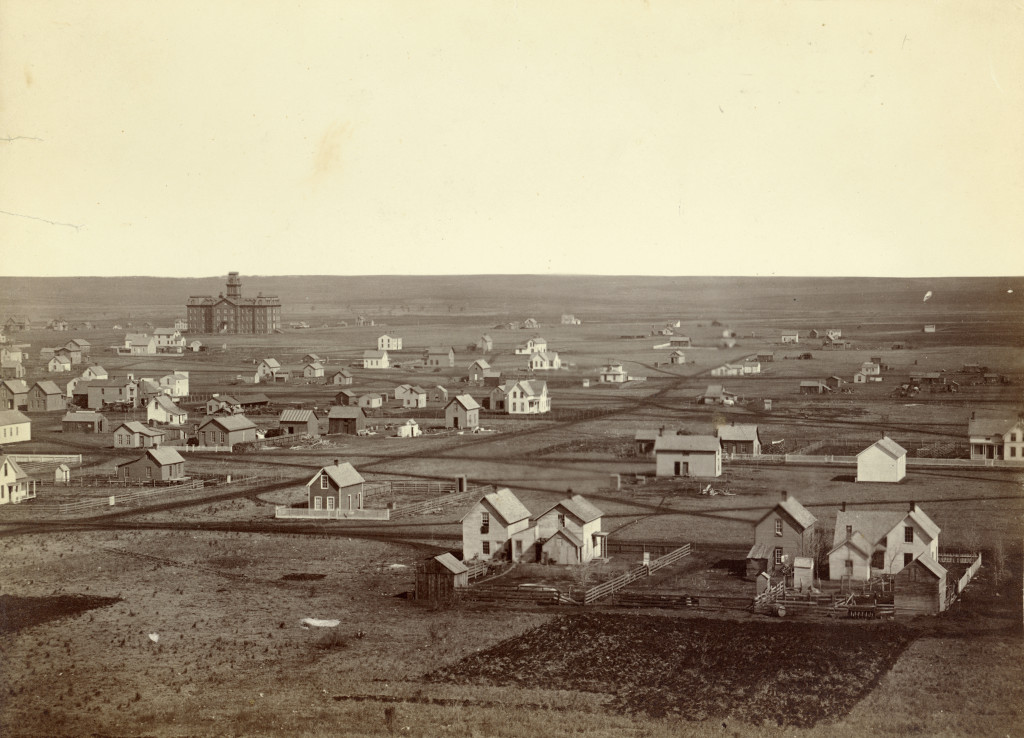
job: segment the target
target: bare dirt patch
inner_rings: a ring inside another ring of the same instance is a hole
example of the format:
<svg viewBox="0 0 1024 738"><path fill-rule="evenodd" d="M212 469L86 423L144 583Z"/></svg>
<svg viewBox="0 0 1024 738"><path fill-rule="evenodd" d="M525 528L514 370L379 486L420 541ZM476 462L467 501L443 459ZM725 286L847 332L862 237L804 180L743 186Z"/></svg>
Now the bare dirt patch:
<svg viewBox="0 0 1024 738"><path fill-rule="evenodd" d="M568 689L612 695L608 707L617 712L655 717L675 716L694 721L737 719L753 724L805 727L844 716L884 675L914 638L909 631L889 623L866 629L835 624L751 623L653 616L625 616L599 613L565 616L425 676L428 681L533 688Z"/></svg>
<svg viewBox="0 0 1024 738"><path fill-rule="evenodd" d="M49 621L81 614L93 609L110 606L120 601L117 597L88 596L84 595L64 595L29 597L10 595L0 595L0 634L13 633Z"/></svg>

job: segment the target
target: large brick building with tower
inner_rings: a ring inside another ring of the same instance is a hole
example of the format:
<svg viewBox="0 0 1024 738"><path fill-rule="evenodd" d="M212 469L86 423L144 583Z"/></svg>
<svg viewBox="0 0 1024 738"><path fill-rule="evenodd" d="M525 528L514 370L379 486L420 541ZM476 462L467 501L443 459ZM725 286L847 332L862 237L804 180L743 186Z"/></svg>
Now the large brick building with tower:
<svg viewBox="0 0 1024 738"><path fill-rule="evenodd" d="M264 296L261 292L255 297L242 297L239 272L229 272L226 285L228 291L217 296L190 296L186 304L188 325L190 333L209 334L219 333L242 334L269 334L281 328L281 302L278 296Z"/></svg>

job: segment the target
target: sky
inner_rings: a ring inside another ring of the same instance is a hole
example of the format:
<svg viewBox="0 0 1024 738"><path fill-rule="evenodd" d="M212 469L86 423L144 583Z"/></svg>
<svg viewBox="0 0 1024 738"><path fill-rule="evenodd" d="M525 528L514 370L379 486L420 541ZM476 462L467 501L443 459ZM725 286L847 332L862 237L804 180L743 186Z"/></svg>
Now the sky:
<svg viewBox="0 0 1024 738"><path fill-rule="evenodd" d="M235 270L248 274L590 274L853 276L1015 276L1024 274L1024 6L1019 2L828 2L564 0L485 2L474 0L287 2L260 0L201 2L5 0L0 5L0 274L11 276L211 276Z"/></svg>

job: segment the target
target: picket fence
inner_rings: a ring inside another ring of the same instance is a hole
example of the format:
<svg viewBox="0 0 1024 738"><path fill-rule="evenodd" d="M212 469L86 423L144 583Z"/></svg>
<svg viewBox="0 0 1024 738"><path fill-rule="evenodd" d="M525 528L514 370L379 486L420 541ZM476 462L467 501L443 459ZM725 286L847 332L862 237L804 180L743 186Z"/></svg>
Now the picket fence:
<svg viewBox="0 0 1024 738"><path fill-rule="evenodd" d="M293 508L286 506L275 506L275 519L335 520L389 520L390 509L321 509Z"/></svg>
<svg viewBox="0 0 1024 738"><path fill-rule="evenodd" d="M169 487L153 487L140 489L122 494L58 504L42 504L36 503L0 506L0 519L8 520L12 519L23 520L29 519L44 520L99 515L110 512L116 512L117 508L141 506L146 503L163 502L171 498L203 490L205 486L203 480L194 480L186 483Z"/></svg>
<svg viewBox="0 0 1024 738"><path fill-rule="evenodd" d="M811 464L845 466L856 466L857 456L788 454L782 455L758 455L738 453L722 454L723 462L735 462L747 464ZM987 459L960 459L913 457L907 456L906 461L907 467L977 467L1022 468L1022 462Z"/></svg>

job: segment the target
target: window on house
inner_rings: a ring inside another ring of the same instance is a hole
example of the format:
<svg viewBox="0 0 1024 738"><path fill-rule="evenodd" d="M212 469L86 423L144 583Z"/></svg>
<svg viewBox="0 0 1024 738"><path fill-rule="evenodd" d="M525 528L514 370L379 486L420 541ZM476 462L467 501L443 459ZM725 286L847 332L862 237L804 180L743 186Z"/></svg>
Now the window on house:
<svg viewBox="0 0 1024 738"><path fill-rule="evenodd" d="M774 550L774 562L776 566L782 565L783 561L783 551L782 547L776 547Z"/></svg>
<svg viewBox="0 0 1024 738"><path fill-rule="evenodd" d="M775 519L775 536L783 536L783 521L780 519Z"/></svg>
<svg viewBox="0 0 1024 738"><path fill-rule="evenodd" d="M560 528L565 527L565 515L560 513L557 515L558 527Z"/></svg>
<svg viewBox="0 0 1024 738"><path fill-rule="evenodd" d="M483 541L481 545L482 546L481 550L484 555L490 555L490 541Z"/></svg>
<svg viewBox="0 0 1024 738"><path fill-rule="evenodd" d="M489 533L489 522L490 520L488 512L481 512L481 533Z"/></svg>
<svg viewBox="0 0 1024 738"><path fill-rule="evenodd" d="M853 571L853 565L854 563L852 559L846 559L845 562L845 570L847 575L852 575Z"/></svg>
<svg viewBox="0 0 1024 738"><path fill-rule="evenodd" d="M904 539L906 543L914 543L914 531L912 526L905 526L905 535Z"/></svg>
<svg viewBox="0 0 1024 738"><path fill-rule="evenodd" d="M904 553L903 558L903 565L904 567L908 566L912 563L914 559L914 555L911 553Z"/></svg>
<svg viewBox="0 0 1024 738"><path fill-rule="evenodd" d="M325 490L329 488L329 479L327 475L323 474L320 479L321 484L320 485L321 489Z"/></svg>
<svg viewBox="0 0 1024 738"><path fill-rule="evenodd" d="M318 510L322 509L323 505L323 498L317 495L314 499L314 510Z"/></svg>

